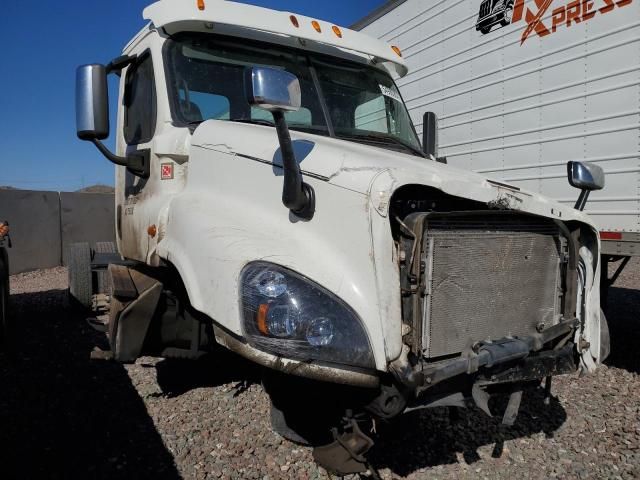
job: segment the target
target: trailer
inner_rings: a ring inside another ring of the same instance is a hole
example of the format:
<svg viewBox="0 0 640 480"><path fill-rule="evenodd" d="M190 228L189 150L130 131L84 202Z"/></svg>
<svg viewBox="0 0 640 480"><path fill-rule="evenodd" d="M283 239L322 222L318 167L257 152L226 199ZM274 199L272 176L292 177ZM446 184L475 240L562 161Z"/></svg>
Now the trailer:
<svg viewBox="0 0 640 480"><path fill-rule="evenodd" d="M598 225L602 242L602 285L604 290L613 283L630 258L640 254L640 0L493 0L453 1L395 0L386 4L353 26L357 30L399 45L411 72L397 83L415 123L420 128L424 112L435 112L439 118L439 151L449 164L477 172L499 181L544 194L564 204L573 205L576 199L565 180L567 159L591 162L601 166L607 174L606 188L590 197L586 210ZM618 271L607 279L607 263L620 261Z"/></svg>

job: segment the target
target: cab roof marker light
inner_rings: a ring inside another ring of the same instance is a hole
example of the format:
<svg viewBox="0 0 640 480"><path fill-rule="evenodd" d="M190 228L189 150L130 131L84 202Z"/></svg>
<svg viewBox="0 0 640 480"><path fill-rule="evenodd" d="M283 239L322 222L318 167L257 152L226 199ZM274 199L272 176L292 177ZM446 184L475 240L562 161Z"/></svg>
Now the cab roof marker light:
<svg viewBox="0 0 640 480"><path fill-rule="evenodd" d="M205 5L205 1L203 0L197 0L197 6L200 11L204 11L206 7Z"/></svg>
<svg viewBox="0 0 640 480"><path fill-rule="evenodd" d="M294 27L298 28L300 27L299 22L296 16L295 15L291 15L289 18Z"/></svg>
<svg viewBox="0 0 640 480"><path fill-rule="evenodd" d="M337 26L333 26L332 29L335 34L338 38L342 38L343 36L341 29Z"/></svg>
<svg viewBox="0 0 640 480"><path fill-rule="evenodd" d="M322 33L322 29L321 26L318 21L315 20L311 22L313 27L318 33Z"/></svg>
<svg viewBox="0 0 640 480"><path fill-rule="evenodd" d="M402 52L400 48L396 46L391 46L392 50L400 57L402 58L403 56Z"/></svg>

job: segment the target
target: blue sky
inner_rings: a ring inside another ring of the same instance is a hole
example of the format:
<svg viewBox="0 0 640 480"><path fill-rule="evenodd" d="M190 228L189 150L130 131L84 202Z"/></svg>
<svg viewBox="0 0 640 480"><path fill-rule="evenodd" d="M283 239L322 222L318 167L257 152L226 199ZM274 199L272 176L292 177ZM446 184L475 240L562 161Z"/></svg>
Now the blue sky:
<svg viewBox="0 0 640 480"><path fill-rule="evenodd" d="M144 24L141 11L152 0L35 0L27 3L17 0L3 0L0 18L0 44L2 48L0 75L0 185L9 185L24 189L72 191L96 183L113 184L113 166L90 144L77 140L75 133L74 87L76 66L87 63L105 63L118 55L124 45ZM382 0L326 0L322 1L270 0L243 0L243 2L294 12L330 21L347 27L386 1Z"/></svg>

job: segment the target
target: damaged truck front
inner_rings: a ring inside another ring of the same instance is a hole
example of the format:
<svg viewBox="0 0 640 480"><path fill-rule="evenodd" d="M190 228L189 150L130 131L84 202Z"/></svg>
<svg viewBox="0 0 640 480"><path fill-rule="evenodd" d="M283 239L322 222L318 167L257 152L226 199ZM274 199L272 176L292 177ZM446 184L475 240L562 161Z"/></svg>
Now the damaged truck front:
<svg viewBox="0 0 640 480"><path fill-rule="evenodd" d="M317 460L338 474L366 469L366 453L374 443L366 423L376 418L390 419L410 410L438 406L477 406L489 413L488 398L495 392L511 395L504 421L513 424L524 386L559 374L593 370L609 350L606 323L599 306L599 239L590 219L580 211L590 190L604 187L601 171L588 164L570 163L569 180L584 192L574 210L548 199L436 162L436 123L429 117L422 146L392 76L408 72L399 49L358 33L306 17L230 2L161 0L144 10L149 23L109 65L87 65L78 69L78 137L92 142L116 165L117 241L123 264L110 266L108 330L113 358L128 363L143 355L197 357L216 348L226 348L264 366L264 385L272 400L272 423L276 431L295 441L314 445ZM107 77L110 73L121 76L115 154L100 142L109 136Z"/></svg>

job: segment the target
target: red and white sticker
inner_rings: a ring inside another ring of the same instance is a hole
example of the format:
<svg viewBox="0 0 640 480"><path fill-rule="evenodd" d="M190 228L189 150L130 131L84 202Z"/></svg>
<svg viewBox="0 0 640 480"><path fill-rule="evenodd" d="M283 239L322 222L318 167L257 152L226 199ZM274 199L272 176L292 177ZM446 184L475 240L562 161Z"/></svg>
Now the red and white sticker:
<svg viewBox="0 0 640 480"><path fill-rule="evenodd" d="M162 164L161 167L161 180L170 180L174 179L174 171L173 164Z"/></svg>

